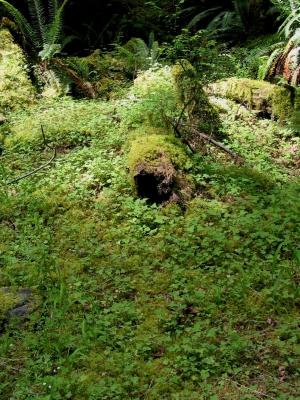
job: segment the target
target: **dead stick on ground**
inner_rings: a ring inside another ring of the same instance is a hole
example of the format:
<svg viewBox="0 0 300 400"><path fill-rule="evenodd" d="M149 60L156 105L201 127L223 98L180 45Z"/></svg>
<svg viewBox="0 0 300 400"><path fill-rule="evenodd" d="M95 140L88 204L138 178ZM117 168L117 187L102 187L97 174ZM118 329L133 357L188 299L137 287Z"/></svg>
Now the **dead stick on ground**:
<svg viewBox="0 0 300 400"><path fill-rule="evenodd" d="M49 148L49 149L53 150L53 154L50 160L46 162L46 163L35 169L34 170L24 174L6 183L8 184L8 185L16 183L26 178L35 174L46 167L51 164L56 157L57 153L56 147L53 148L47 144L45 135L44 130L42 124L41 126L41 130L44 143L45 147Z"/></svg>
<svg viewBox="0 0 300 400"><path fill-rule="evenodd" d="M186 126L194 133L202 139L210 143L216 147L220 148L220 149L228 154L232 157L236 159L236 160L243 161L243 158L238 154L233 151L223 144L217 141L210 136L199 131L194 127L190 125ZM181 133L178 126L174 125L173 124L174 130L175 128L177 135L178 133L182 139L184 137ZM187 140L185 138L185 142L192 151L194 154L195 150Z"/></svg>

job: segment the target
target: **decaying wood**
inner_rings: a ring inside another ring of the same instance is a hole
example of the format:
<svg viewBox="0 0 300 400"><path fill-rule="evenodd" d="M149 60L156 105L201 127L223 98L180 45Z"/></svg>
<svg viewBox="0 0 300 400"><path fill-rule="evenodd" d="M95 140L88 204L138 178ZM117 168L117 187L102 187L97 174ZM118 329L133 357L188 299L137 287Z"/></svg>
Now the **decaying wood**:
<svg viewBox="0 0 300 400"><path fill-rule="evenodd" d="M85 95L87 97L92 99L96 98L96 94L95 90L90 82L83 80L75 71L62 61L58 58L54 58L51 62L65 72L69 77L75 84Z"/></svg>

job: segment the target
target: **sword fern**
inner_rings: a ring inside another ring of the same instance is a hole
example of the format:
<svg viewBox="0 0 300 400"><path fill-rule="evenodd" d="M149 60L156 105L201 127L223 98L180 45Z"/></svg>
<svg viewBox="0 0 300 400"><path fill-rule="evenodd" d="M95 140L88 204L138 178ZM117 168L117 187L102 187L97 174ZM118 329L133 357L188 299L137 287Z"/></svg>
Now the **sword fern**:
<svg viewBox="0 0 300 400"><path fill-rule="evenodd" d="M0 0L0 2L11 16L23 35L26 41L34 51L37 56L43 60L49 59L62 49L63 12L69 0L65 0L61 1L57 0L48 0L48 8L43 5L41 0L27 0L29 15L29 19L26 18L19 10L6 0Z"/></svg>

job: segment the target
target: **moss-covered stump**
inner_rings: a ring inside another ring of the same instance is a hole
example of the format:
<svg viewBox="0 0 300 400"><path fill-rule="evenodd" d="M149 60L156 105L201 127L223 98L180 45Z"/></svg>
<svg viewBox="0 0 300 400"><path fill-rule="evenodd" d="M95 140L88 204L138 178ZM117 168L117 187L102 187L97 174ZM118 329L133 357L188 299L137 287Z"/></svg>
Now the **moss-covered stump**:
<svg viewBox="0 0 300 400"><path fill-rule="evenodd" d="M188 198L191 193L191 187L184 171L188 161L188 157L179 142L173 136L159 134L150 134L152 135L137 137L131 144L128 159L128 165L132 182L137 195L142 198L147 198L150 202L157 203L162 203L170 201L177 202L183 201Z"/></svg>
<svg viewBox="0 0 300 400"><path fill-rule="evenodd" d="M276 85L267 82L242 78L231 78L226 80L217 82L209 86L208 90L211 94L222 97L225 97L245 105L251 110L255 111L264 117L271 117L283 121L289 119L294 110L293 103L293 92L289 88Z"/></svg>
<svg viewBox="0 0 300 400"><path fill-rule="evenodd" d="M14 41L11 35L7 29L0 29L0 112L4 113L8 111L26 107L29 104L34 100L35 91L29 77L24 54L18 45L14 43Z"/></svg>

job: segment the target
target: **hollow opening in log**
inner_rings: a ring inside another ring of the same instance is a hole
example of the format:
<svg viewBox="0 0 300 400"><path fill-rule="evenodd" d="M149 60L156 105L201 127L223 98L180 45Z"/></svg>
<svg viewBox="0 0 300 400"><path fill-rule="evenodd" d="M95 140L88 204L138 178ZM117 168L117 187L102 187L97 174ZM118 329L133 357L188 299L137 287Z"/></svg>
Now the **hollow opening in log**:
<svg viewBox="0 0 300 400"><path fill-rule="evenodd" d="M159 204L169 200L172 194L174 184L173 179L166 179L165 175L147 171L143 170L134 176L137 193L139 197L148 199L150 203L155 203Z"/></svg>
<svg viewBox="0 0 300 400"><path fill-rule="evenodd" d="M271 113L267 110L260 110L262 111L257 111L256 113L256 117L259 119L266 119L271 120L272 118L272 113Z"/></svg>

